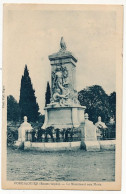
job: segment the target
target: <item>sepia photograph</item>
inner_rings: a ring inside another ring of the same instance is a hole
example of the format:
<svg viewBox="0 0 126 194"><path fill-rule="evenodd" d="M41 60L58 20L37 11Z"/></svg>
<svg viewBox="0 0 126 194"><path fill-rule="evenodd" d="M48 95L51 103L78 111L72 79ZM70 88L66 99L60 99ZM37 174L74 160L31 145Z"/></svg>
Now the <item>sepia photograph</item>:
<svg viewBox="0 0 126 194"><path fill-rule="evenodd" d="M123 26L123 6L119 5L74 5L18 4L4 4L3 15L3 77L2 100L3 117L2 142L2 189L34 189L101 190L121 190L121 120L122 88Z"/></svg>

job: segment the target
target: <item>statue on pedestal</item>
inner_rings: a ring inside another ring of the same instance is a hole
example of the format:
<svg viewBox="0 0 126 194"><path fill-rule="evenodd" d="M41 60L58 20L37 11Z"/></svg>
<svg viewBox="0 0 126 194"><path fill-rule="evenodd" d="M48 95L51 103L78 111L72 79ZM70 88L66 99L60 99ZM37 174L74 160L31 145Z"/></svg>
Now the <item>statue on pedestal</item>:
<svg viewBox="0 0 126 194"><path fill-rule="evenodd" d="M76 90L76 64L77 60L73 55L71 52L67 51L65 42L64 41L63 37L61 37L60 46L60 50L56 53L53 54L49 56L49 58L51 66L51 102L45 108L45 121L42 127L42 129L46 129L48 127L53 126L57 129L58 127L61 131L64 128L68 128L79 127L82 121L83 123L84 121L84 113L85 107L81 106L78 100L78 94Z"/></svg>

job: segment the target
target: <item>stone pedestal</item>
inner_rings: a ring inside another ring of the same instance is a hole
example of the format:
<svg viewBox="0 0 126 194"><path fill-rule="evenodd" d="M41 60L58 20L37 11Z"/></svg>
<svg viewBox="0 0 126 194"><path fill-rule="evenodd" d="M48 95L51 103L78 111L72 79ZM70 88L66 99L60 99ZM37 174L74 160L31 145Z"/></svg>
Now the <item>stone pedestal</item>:
<svg viewBox="0 0 126 194"><path fill-rule="evenodd" d="M44 129L50 126L54 126L52 127L62 129L65 128L71 128L75 127L76 128L80 126L82 122L83 124L84 122L84 115L85 107L80 106L72 107L67 107L63 106L65 107L58 107L46 108L45 111L45 121L43 127L42 125L42 129Z"/></svg>

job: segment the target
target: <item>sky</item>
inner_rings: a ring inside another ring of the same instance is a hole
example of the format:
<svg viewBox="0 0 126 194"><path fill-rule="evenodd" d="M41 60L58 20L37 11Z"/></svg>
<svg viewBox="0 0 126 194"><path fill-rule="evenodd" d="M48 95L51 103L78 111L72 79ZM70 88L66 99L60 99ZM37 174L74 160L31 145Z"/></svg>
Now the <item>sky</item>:
<svg viewBox="0 0 126 194"><path fill-rule="evenodd" d="M76 72L77 90L79 91L87 86L98 85L102 86L106 93L109 94L116 90L116 61L115 57L116 53L116 11L105 11L92 9L90 10L86 9L82 10L56 10L28 9L27 8L19 10L14 9L8 10L6 16L6 21L4 25L4 35L6 39L4 43L5 47L4 60L6 64L6 81L7 85L6 87L7 95L13 95L17 101L19 101L21 77L23 75L25 64L27 64L35 93L40 108L40 112L44 114L45 94L47 81L50 81L51 75L51 68L48 56L60 50L60 38L63 36L67 46L67 50L72 52L78 60L76 68Z"/></svg>

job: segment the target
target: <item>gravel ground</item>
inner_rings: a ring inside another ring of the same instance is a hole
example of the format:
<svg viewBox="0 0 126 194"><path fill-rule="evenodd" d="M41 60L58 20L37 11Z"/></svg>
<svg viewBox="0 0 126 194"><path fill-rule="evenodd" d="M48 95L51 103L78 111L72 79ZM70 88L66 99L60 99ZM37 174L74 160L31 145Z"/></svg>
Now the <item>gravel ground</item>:
<svg viewBox="0 0 126 194"><path fill-rule="evenodd" d="M74 151L52 152L39 152L29 151L11 150L13 149L8 148L7 159L7 179L11 181L47 181L103 181L115 181L115 151L93 152L86 152L82 150Z"/></svg>

